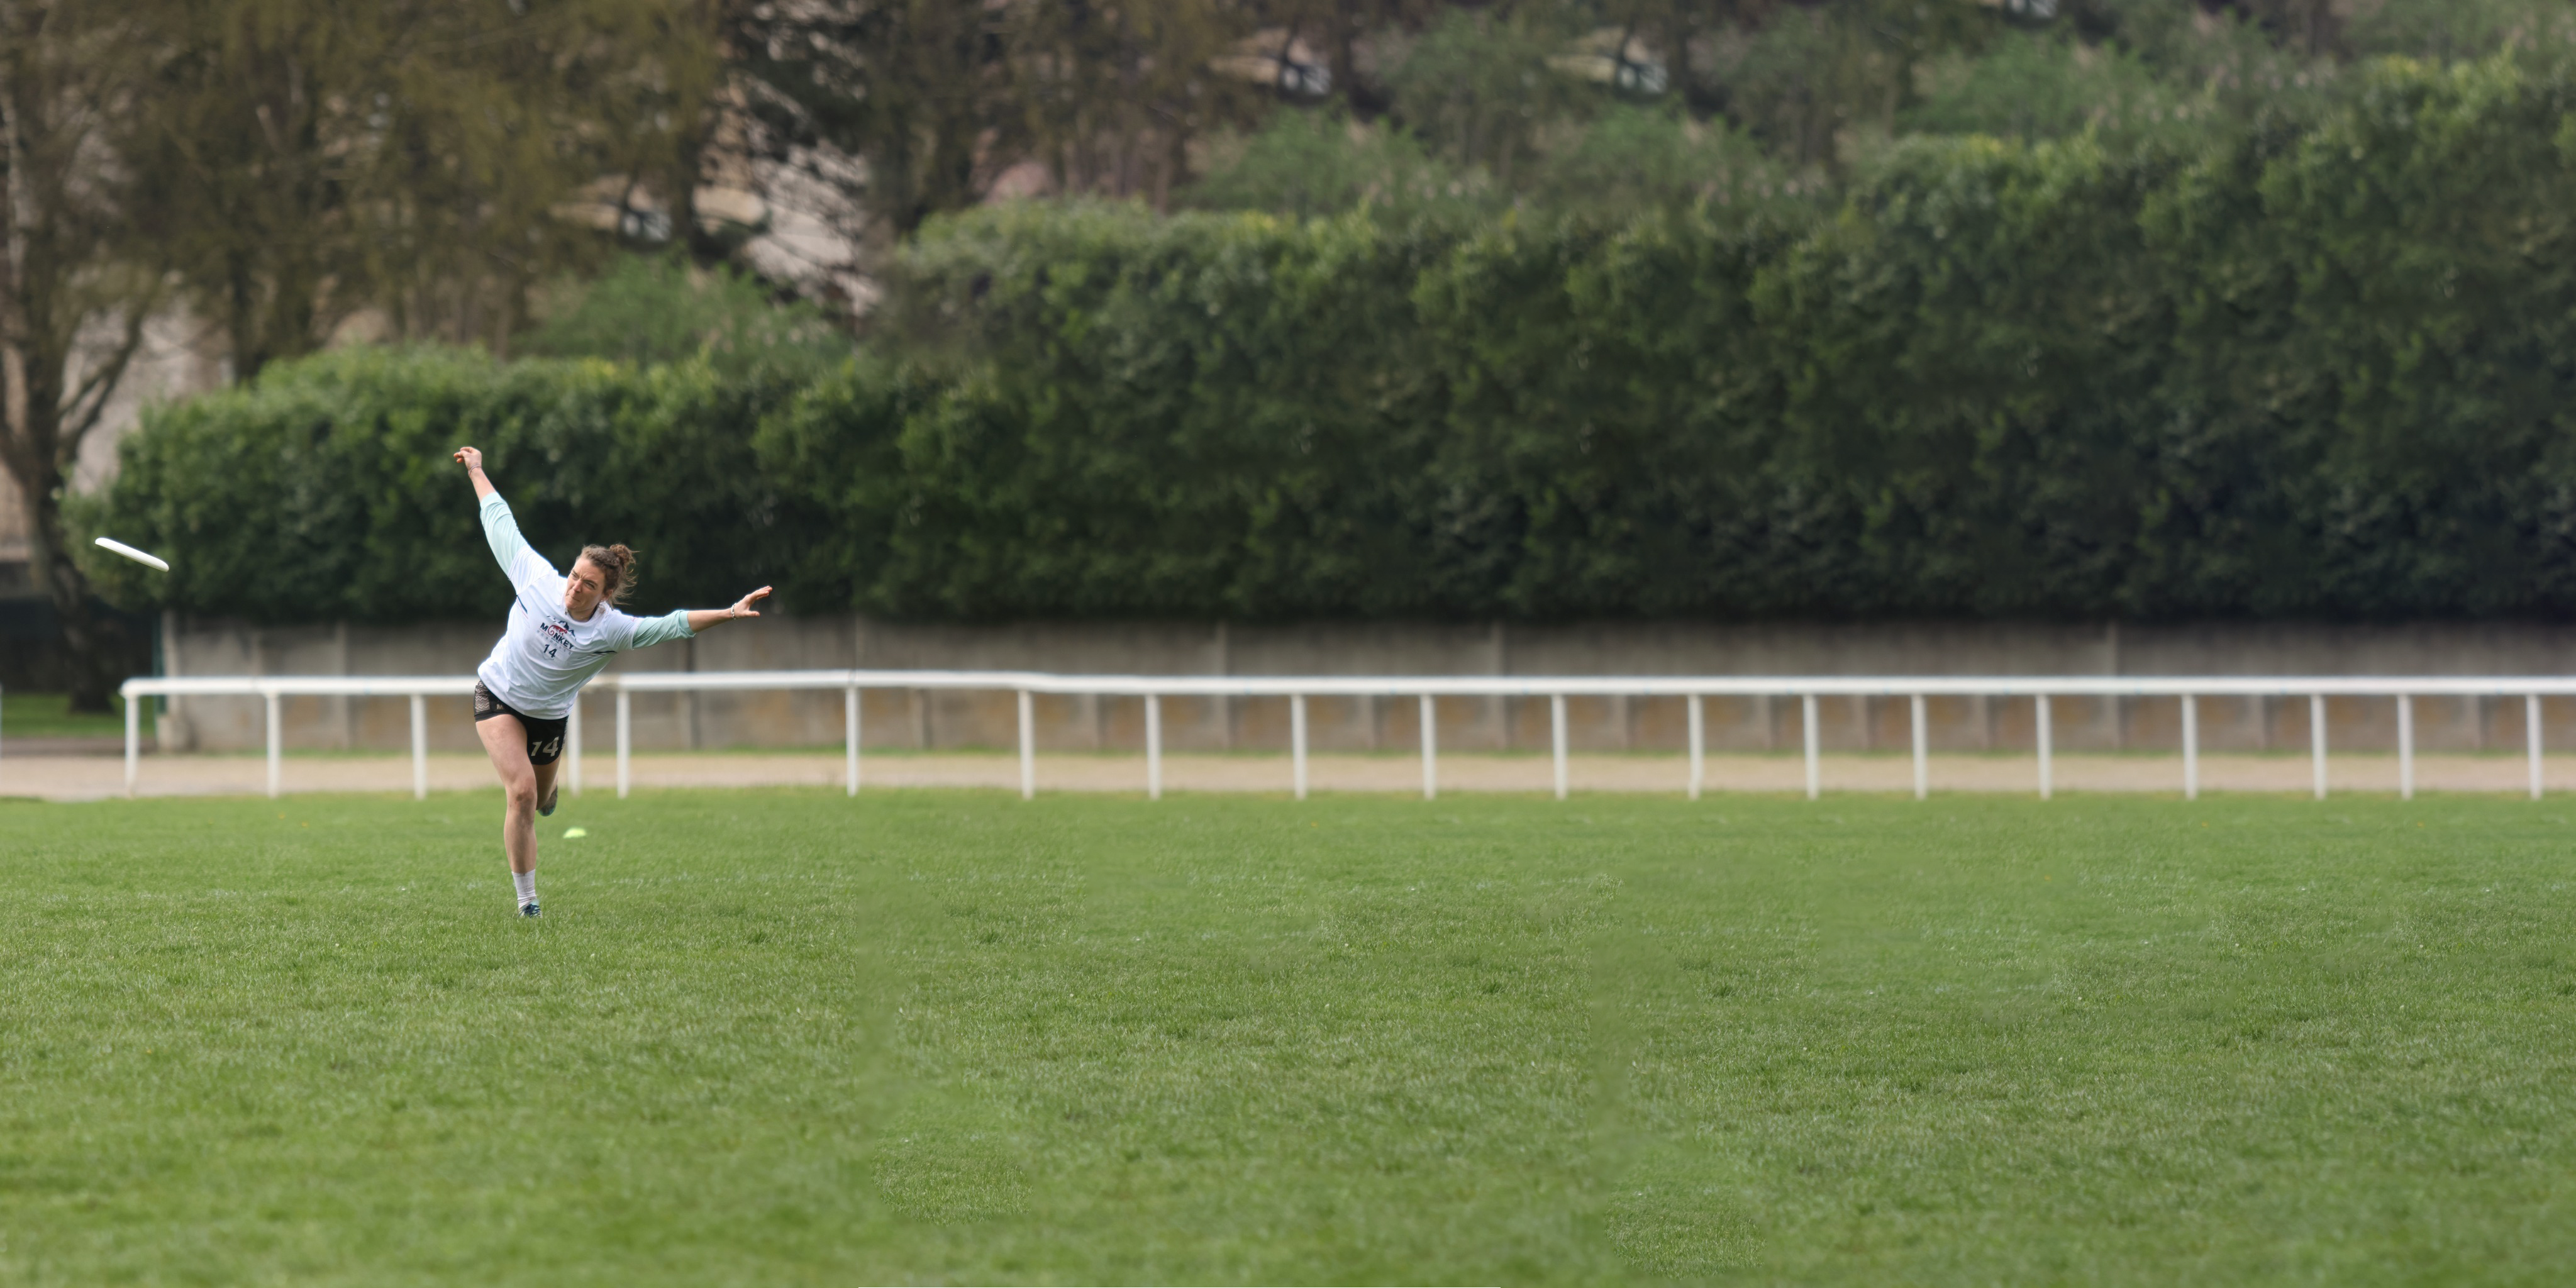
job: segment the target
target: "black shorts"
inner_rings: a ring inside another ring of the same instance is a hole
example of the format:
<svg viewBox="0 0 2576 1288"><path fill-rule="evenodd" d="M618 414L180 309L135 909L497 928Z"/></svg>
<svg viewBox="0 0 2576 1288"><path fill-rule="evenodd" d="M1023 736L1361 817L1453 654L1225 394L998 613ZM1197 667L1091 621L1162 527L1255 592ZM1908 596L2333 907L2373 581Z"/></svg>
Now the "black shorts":
<svg viewBox="0 0 2576 1288"><path fill-rule="evenodd" d="M558 760L569 723L567 718L542 719L529 716L513 708L489 692L479 680L473 691L474 720L478 723L487 719L505 715L516 718L523 726L527 742L527 754L532 765L546 765Z"/></svg>

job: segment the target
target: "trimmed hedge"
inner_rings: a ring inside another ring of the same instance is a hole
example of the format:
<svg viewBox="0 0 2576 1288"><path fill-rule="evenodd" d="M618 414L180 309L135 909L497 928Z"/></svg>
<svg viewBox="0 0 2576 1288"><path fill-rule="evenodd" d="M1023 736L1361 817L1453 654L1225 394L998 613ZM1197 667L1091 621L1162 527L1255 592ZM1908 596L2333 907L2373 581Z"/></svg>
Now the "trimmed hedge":
<svg viewBox="0 0 2576 1288"><path fill-rule="evenodd" d="M168 593L180 607L294 619L402 620L498 603L447 448L477 437L541 545L614 536L646 550L645 598L711 603L774 579L792 607L927 617L2308 617L2562 616L2576 599L2576 91L2498 63L2441 71L2387 64L2322 124L2256 130L2209 155L2111 155L2088 143L1926 142L1896 151L1820 226L1779 226L1707 209L1613 226L1512 219L1464 231L1031 204L983 210L934 229L906 254L888 322L907 352L800 388L679 369L491 363L439 353L330 355L152 417L92 521L180 553Z"/></svg>
<svg viewBox="0 0 2576 1288"><path fill-rule="evenodd" d="M401 622L500 613L510 600L480 531L472 490L450 452L477 444L532 543L563 567L585 541L627 540L643 553L636 605L653 608L731 600L789 561L778 557L776 497L749 444L761 415L789 392L755 383L726 385L701 366L637 370L594 360L494 363L475 351L355 349L274 366L256 383L155 410L125 442L116 484L75 513L80 524L166 555L173 567L165 577L106 555L86 562L111 599L271 621Z"/></svg>

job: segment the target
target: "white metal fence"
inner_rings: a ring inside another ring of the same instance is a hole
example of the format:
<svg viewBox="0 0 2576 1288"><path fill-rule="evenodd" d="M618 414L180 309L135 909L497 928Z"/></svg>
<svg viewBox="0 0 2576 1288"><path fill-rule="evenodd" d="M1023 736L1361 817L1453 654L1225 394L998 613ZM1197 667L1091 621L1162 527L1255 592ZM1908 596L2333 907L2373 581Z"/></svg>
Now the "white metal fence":
<svg viewBox="0 0 2576 1288"><path fill-rule="evenodd" d="M2102 677L1583 677L1113 676L1011 672L810 670L646 673L599 677L590 688L614 695L618 796L631 787L631 694L669 692L839 690L844 693L845 788L854 795L861 784L860 691L867 689L1016 691L1021 794L1036 793L1034 694L1128 696L1144 699L1146 793L1161 796L1163 755L1159 699L1166 697L1286 697L1291 713L1291 789L1302 800L1309 790L1306 701L1310 696L1413 697L1420 701L1422 793L1435 798L1439 787L1436 697L1543 697L1549 699L1555 795L1568 794L1567 697L1680 697L1688 700L1688 770L1683 789L1696 799L1705 780L1705 697L1795 697L1801 701L1806 793L1812 800L1823 790L1817 702L1827 696L1910 698L1913 787L1918 799L1929 792L1927 698L1947 696L2029 698L2035 701L2036 789L2043 800L2052 793L2052 698L2174 698L2180 703L2180 789L2188 799L2199 794L2198 697L2307 697L2314 794L2327 796L2327 697L2386 697L2396 703L2400 795L2415 793L2413 697L2523 697L2531 797L2543 794L2540 702L2544 696L2576 696L2576 677ZM130 795L140 772L139 698L253 696L266 699L267 792L277 796L281 781L280 701L289 696L408 697L415 796L427 794L426 697L470 695L474 677L369 676L135 678L126 682L125 784ZM565 785L576 795L582 791L582 717L576 702L567 732Z"/></svg>

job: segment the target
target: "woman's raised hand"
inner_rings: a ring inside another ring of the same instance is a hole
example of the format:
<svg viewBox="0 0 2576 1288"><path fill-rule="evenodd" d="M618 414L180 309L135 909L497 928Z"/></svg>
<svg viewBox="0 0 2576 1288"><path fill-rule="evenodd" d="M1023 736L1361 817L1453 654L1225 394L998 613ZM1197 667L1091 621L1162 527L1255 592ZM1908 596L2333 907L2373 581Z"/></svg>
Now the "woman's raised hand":
<svg viewBox="0 0 2576 1288"><path fill-rule="evenodd" d="M479 470L482 466L482 455L477 447L467 446L459 449L453 454L453 458L469 470Z"/></svg>
<svg viewBox="0 0 2576 1288"><path fill-rule="evenodd" d="M764 586L746 595L728 610L731 617L756 617L761 615L750 606L770 595L772 587Z"/></svg>

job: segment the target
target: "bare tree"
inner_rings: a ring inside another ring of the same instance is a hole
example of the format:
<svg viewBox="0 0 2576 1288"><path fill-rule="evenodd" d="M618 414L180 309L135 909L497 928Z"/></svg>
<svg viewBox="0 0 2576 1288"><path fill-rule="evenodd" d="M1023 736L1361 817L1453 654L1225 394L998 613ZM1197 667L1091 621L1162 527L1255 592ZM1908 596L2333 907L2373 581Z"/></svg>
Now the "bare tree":
<svg viewBox="0 0 2576 1288"><path fill-rule="evenodd" d="M527 320L529 291L558 273L594 266L606 248L602 237L557 212L614 193L620 208L649 191L654 221L684 237L693 226L691 162L704 147L704 101L719 72L712 0L560 0L540 7L497 0L120 0L145 18L138 57L149 69L136 103L129 161L139 202L178 213L166 249L191 311L222 333L239 379L253 379L266 364L322 348L345 320L373 308L396 336L505 347Z"/></svg>
<svg viewBox="0 0 2576 1288"><path fill-rule="evenodd" d="M1258 17L1245 5L1204 0L1124 0L1116 4L1063 0L1017 6L1013 56L1025 119L1061 190L1147 197L1158 210L1167 206L1171 189L1187 180L1191 142L1218 126L1247 124L1262 93L1236 77L1211 75L1209 64L1250 32Z"/></svg>
<svg viewBox="0 0 2576 1288"><path fill-rule="evenodd" d="M845 229L854 238L907 236L928 216L974 203L995 171L1025 154L1030 146L1008 55L1014 28L1011 7L957 3L953 0L736 0L725 8L724 38L753 128L749 141L762 158L834 190L878 227Z"/></svg>
<svg viewBox="0 0 2576 1288"><path fill-rule="evenodd" d="M760 159L831 187L868 221L852 240L892 241L911 234L926 218L980 202L998 175L1025 161L1044 162L1058 191L1147 196L1160 207L1188 176L1190 143L1218 126L1250 121L1261 94L1237 78L1212 74L1210 64L1251 33L1261 17L1246 0L991 0L729 0L724 21L726 50Z"/></svg>
<svg viewBox="0 0 2576 1288"><path fill-rule="evenodd" d="M65 490L85 437L93 431L142 342L144 322L160 298L159 275L131 255L152 230L123 200L114 131L130 96L130 32L115 7L64 0L0 0L0 255L0 459L22 496L33 573L51 600L72 665L72 703L75 710L103 711L119 677L124 642L117 620L94 612L90 583L73 558L62 514Z"/></svg>

